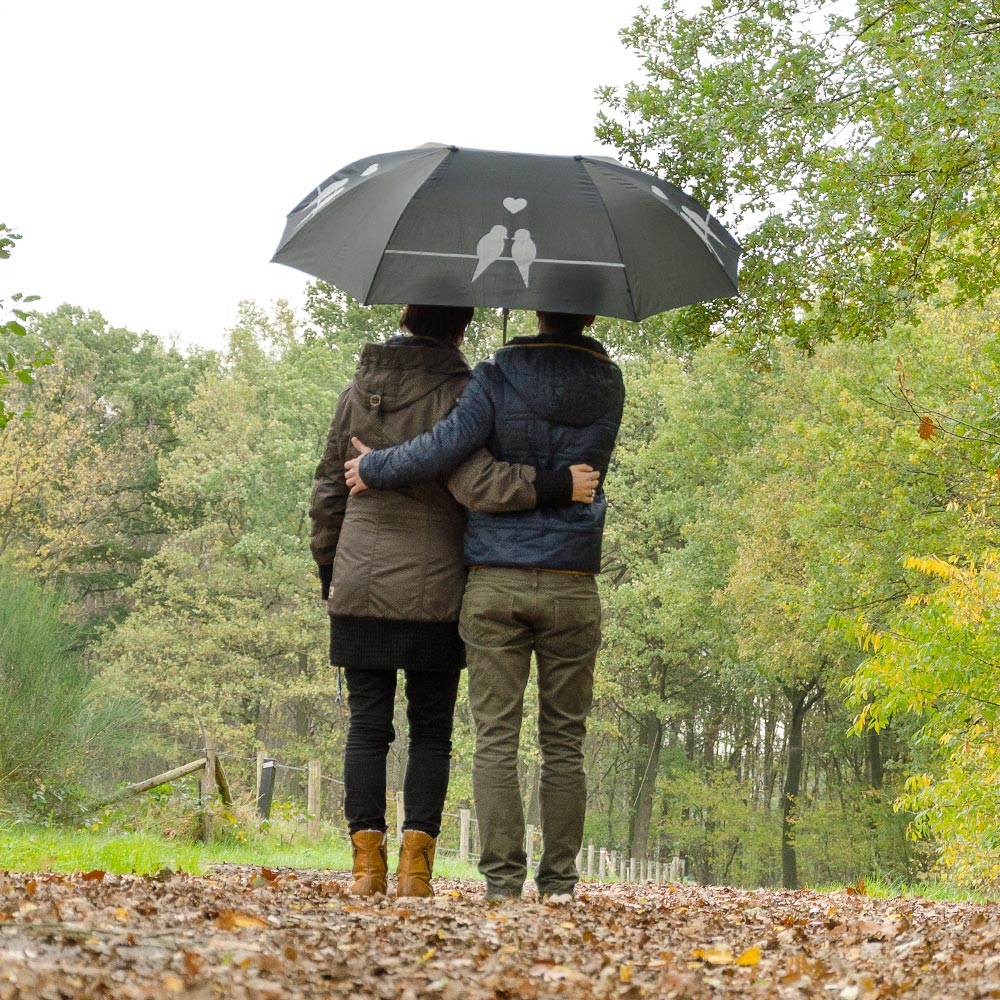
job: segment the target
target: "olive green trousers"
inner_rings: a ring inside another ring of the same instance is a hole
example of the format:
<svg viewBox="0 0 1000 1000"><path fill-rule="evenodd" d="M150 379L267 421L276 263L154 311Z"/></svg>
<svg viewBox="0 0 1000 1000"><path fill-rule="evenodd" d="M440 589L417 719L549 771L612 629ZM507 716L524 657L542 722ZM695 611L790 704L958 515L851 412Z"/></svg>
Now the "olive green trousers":
<svg viewBox="0 0 1000 1000"><path fill-rule="evenodd" d="M594 669L601 636L601 605L594 576L487 566L470 570L461 613L460 632L466 645L469 674L469 699L476 731L473 782L481 848L479 865L490 897L520 896L528 873L524 844L525 822L517 768L521 724L533 653L536 661L538 700L538 736L541 759L539 794L543 847L535 878L540 895L572 892L579 877L575 862L582 843L586 803L583 748L587 719L592 705Z"/></svg>

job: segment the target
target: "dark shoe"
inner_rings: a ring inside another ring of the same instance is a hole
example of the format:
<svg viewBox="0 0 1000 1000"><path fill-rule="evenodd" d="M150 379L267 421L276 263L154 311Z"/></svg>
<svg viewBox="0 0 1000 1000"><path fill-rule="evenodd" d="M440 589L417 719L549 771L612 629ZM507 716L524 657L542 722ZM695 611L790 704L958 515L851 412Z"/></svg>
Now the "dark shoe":
<svg viewBox="0 0 1000 1000"><path fill-rule="evenodd" d="M431 880L437 839L419 830L404 830L397 872L397 897L430 897L434 895Z"/></svg>
<svg viewBox="0 0 1000 1000"><path fill-rule="evenodd" d="M386 833L379 830L363 830L351 835L353 854L353 875L355 880L350 890L351 895L367 896L378 894L386 894L387 888L386 882L387 870Z"/></svg>

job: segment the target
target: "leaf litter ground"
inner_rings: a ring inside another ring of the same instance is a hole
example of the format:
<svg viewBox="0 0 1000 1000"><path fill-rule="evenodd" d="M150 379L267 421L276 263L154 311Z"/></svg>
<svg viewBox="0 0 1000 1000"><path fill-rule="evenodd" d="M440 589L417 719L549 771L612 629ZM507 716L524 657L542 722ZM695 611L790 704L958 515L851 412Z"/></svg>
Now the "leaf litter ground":
<svg viewBox="0 0 1000 1000"><path fill-rule="evenodd" d="M347 873L223 866L208 878L163 872L158 876L0 872L0 999L222 997L244 1000L309 997L461 1000L561 998L828 998L832 999L1000 997L1000 906L910 899L877 899L855 892L814 893L665 885L581 885L573 906L551 906L532 898L498 904L485 902L479 882L438 878L434 900L351 898Z"/></svg>

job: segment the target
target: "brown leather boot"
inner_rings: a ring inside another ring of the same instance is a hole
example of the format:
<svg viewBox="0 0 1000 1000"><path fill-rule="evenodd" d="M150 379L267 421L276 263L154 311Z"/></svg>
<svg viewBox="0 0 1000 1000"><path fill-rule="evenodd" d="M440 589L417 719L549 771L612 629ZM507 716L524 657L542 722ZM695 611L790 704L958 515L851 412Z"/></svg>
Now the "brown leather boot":
<svg viewBox="0 0 1000 1000"><path fill-rule="evenodd" d="M434 895L431 885L431 879L437 839L424 832L415 830L404 830L397 872L397 896L402 897L430 897Z"/></svg>
<svg viewBox="0 0 1000 1000"><path fill-rule="evenodd" d="M355 880L350 890L351 895L367 896L379 893L387 894L387 872L386 834L379 830L363 830L351 835L353 854L353 873Z"/></svg>

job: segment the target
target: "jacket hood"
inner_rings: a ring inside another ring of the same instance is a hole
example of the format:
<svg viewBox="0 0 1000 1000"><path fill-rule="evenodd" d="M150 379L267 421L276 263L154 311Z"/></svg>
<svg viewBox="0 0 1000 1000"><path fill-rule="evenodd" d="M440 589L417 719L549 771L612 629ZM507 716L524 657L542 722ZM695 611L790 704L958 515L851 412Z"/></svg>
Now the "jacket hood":
<svg viewBox="0 0 1000 1000"><path fill-rule="evenodd" d="M496 352L495 361L506 381L529 409L539 417L553 423L579 427L591 425L620 403L622 377L620 368L600 350L592 348L586 340L577 345L540 338L513 342Z"/></svg>
<svg viewBox="0 0 1000 1000"><path fill-rule="evenodd" d="M404 409L440 387L443 383L458 378L467 378L470 371L467 361L458 349L440 346L426 340L412 337L395 337L390 343L365 345L353 381L354 390L368 397L380 397L379 407L385 412L389 413Z"/></svg>

